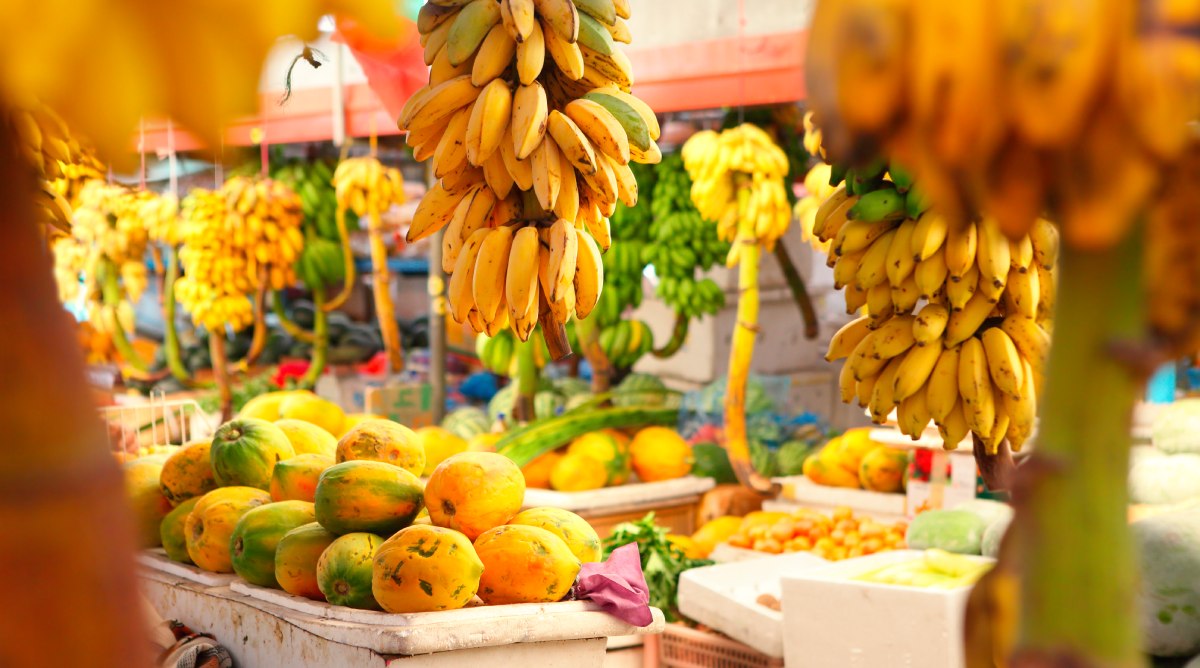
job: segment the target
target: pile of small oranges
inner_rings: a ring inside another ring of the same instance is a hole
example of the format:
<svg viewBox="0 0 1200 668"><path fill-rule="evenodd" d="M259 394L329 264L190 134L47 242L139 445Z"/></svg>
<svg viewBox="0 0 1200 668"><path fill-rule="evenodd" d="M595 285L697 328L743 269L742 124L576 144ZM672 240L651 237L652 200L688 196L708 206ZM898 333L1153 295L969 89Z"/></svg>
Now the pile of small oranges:
<svg viewBox="0 0 1200 668"><path fill-rule="evenodd" d="M741 528L728 539L730 546L775 554L790 552L809 552L828 560L838 560L905 548L906 522L899 521L889 525L866 517L857 517L850 508L838 507L830 516L814 510L802 509L790 514L781 514L771 523L761 522L761 512L757 521L744 522Z"/></svg>

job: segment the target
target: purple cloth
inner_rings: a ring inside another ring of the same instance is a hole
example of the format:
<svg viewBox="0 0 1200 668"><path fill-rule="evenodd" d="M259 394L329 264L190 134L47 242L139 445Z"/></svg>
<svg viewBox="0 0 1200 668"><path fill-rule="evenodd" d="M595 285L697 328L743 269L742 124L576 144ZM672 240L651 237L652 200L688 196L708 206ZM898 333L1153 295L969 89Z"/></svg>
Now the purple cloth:
<svg viewBox="0 0 1200 668"><path fill-rule="evenodd" d="M606 562L584 564L574 586L575 598L583 600L590 600L612 615L626 622L639 627L647 626L654 620L649 604L649 593L643 572L637 543L630 543L614 550Z"/></svg>

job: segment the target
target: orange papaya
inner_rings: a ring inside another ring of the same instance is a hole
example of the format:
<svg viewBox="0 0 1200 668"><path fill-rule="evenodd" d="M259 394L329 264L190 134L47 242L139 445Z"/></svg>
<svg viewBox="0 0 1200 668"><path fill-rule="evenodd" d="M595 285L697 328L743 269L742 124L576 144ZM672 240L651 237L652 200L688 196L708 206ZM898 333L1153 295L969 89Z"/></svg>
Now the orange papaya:
<svg viewBox="0 0 1200 668"><path fill-rule="evenodd" d="M247 511L238 521L232 533L230 546L231 562L234 572L251 584L266 587L279 588L275 575L275 554L278 543L289 530L314 522L314 511L312 502L291 500L265 504Z"/></svg>
<svg viewBox="0 0 1200 668"><path fill-rule="evenodd" d="M128 504L135 517L137 534L139 546L147 548L160 546L161 541L159 529L162 521L172 509L172 503L162 494L159 481L164 464L167 458L164 454L155 456L144 457L127 462L123 465L126 496Z"/></svg>
<svg viewBox="0 0 1200 668"><path fill-rule="evenodd" d="M281 589L291 594L321 601L325 600L317 582L317 565L321 555L337 537L314 521L287 532L280 540L276 548L274 563L276 579Z"/></svg>
<svg viewBox="0 0 1200 668"><path fill-rule="evenodd" d="M484 567L478 594L483 601L491 605L559 601L568 594L581 567L580 561L560 538L546 529L520 525L496 526L481 534L474 543L476 552Z"/></svg>
<svg viewBox="0 0 1200 668"><path fill-rule="evenodd" d="M595 529L582 517L565 509L550 507L540 507L523 510L509 521L509 525L521 525L538 527L548 530L563 540L571 551L582 563L597 562L601 561L602 553L601 541Z"/></svg>
<svg viewBox="0 0 1200 668"><path fill-rule="evenodd" d="M333 456L309 453L300 455L280 462L273 469L269 490L273 501L296 500L314 502L316 486L321 474L335 463Z"/></svg>
<svg viewBox="0 0 1200 668"><path fill-rule="evenodd" d="M336 459L338 463L356 460L364 460L384 462L406 470L416 476L422 475L426 460L425 450L418 435L407 427L393 421L369 419L360 423L343 435L339 441L336 450Z"/></svg>
<svg viewBox="0 0 1200 668"><path fill-rule="evenodd" d="M251 487L237 486L219 488L201 497L186 520L185 531L187 551L193 563L205 570L221 573L233 572L230 549L232 532L241 516L252 509L270 502L270 498L266 491Z"/></svg>
<svg viewBox="0 0 1200 668"><path fill-rule="evenodd" d="M520 469L511 459L499 454L479 452L465 452L449 457L434 470L425 487L425 501L433 525L460 531L473 540L488 529L504 524L519 512L524 502L525 481Z"/></svg>
<svg viewBox="0 0 1200 668"><path fill-rule="evenodd" d="M160 486L162 493L173 505L177 505L188 499L201 496L218 487L212 468L210 456L211 441L201 441L192 443L180 448L165 460L160 477Z"/></svg>
<svg viewBox="0 0 1200 668"><path fill-rule="evenodd" d="M459 532L449 529L425 525L413 525L398 532L382 544L375 553L372 588L375 599L385 611L396 613L410 613L463 608L476 594L483 570L483 565L468 538Z"/></svg>
<svg viewBox="0 0 1200 668"><path fill-rule="evenodd" d="M373 533L357 532L343 535L333 541L324 551L318 561L317 578L319 589L329 603L358 609L377 610L381 609L372 592L373 564L375 553L384 540Z"/></svg>
<svg viewBox="0 0 1200 668"><path fill-rule="evenodd" d="M329 531L340 535L355 532L369 532L388 536L409 525L421 510L424 502L421 485L418 478L406 470L383 462L359 460L336 464L321 475L314 495L316 520Z"/></svg>

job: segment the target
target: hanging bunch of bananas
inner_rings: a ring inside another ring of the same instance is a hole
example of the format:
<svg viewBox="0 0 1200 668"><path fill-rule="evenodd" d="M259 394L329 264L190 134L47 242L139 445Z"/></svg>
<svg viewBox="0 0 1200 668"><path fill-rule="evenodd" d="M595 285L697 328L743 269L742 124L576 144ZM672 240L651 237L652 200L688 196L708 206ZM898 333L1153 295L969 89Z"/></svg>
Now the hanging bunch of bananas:
<svg viewBox="0 0 1200 668"><path fill-rule="evenodd" d="M322 238L336 242L340 240L337 222L338 201L332 181L336 166L328 160L291 160L277 159L273 156L271 160L271 177L281 181L297 192L301 199L306 226ZM347 221L348 227L354 227L357 223L357 214L350 212L351 217Z"/></svg>
<svg viewBox="0 0 1200 668"><path fill-rule="evenodd" d="M445 268L451 275L448 291L452 316L479 331L496 332L509 326L524 341L542 317L558 328L573 316L586 317L596 305L604 279L600 253L611 245L609 221L618 200L632 206L638 200L637 181L628 164L660 161L658 121L648 106L629 93L633 80L629 61L614 42L629 42L629 0L430 0L419 10L418 25L430 69L430 83L411 98L399 118L418 160L432 159L438 182L422 200L407 238L412 242L447 227L442 249Z"/></svg>
<svg viewBox="0 0 1200 668"><path fill-rule="evenodd" d="M607 359L615 368L631 369L637 361L654 348L653 334L646 322L636 319L625 319L603 328L599 336L599 343Z"/></svg>
<svg viewBox="0 0 1200 668"><path fill-rule="evenodd" d="M811 101L822 127L825 147L835 161L859 164L877 154L888 154L919 176L922 189L955 222L987 212L1010 239L1029 234L1043 214L1060 223L1064 244L1089 251L1109 248L1125 237L1133 222L1152 209L1169 218L1168 208L1183 212L1191 199L1172 172L1191 173L1194 121L1200 117L1200 68L1196 67L1195 27L1200 21L1200 4L1149 2L1062 3L1034 0L993 3L839 1L820 1L814 15L806 65ZM1172 278L1191 273L1184 265L1175 270L1149 263L1154 275L1147 292L1156 341L1168 357L1194 350L1195 332L1200 332L1200 311L1184 319L1189 297L1170 297L1189 283ZM1175 235L1152 235L1151 259L1188 254ZM1158 206L1164 195L1180 201Z"/></svg>
<svg viewBox="0 0 1200 668"><path fill-rule="evenodd" d="M336 206L362 217L381 214L386 211L393 205L403 204L405 200L402 175L398 169L386 167L374 156L363 156L344 160L339 162L332 176Z"/></svg>
<svg viewBox="0 0 1200 668"><path fill-rule="evenodd" d="M643 272L647 263L645 255L649 246L654 215L651 195L657 183L657 171L662 165L631 164L631 169L637 181L638 201L633 207L619 202L610 220L611 236L614 243L603 256L604 282L599 299L594 311L601 327L609 327L619 321L627 308L637 308L643 302Z"/></svg>
<svg viewBox="0 0 1200 668"><path fill-rule="evenodd" d="M813 234L813 228L817 212L821 204L832 195L836 188L829 185L832 167L825 163L818 163L809 170L805 177L804 182L806 193L797 203L794 208L793 214L800 227L803 240L820 253L828 254L830 247L831 241L822 241ZM810 117L812 113L806 114L806 118Z"/></svg>
<svg viewBox="0 0 1200 668"><path fill-rule="evenodd" d="M183 202L180 257L185 273L175 284L176 296L192 316L193 323L215 332L229 325L235 332L254 322L254 310L248 296L262 286L280 290L297 281L293 266L303 250L302 216L299 196L279 181L235 175L217 191L194 190Z"/></svg>
<svg viewBox="0 0 1200 668"><path fill-rule="evenodd" d="M28 100L8 107L8 123L17 141L18 150L29 164L41 184L40 191L35 199L39 221L65 232L71 221L71 197L50 185L57 180L70 177L70 173L79 172L80 163L90 168L94 161L81 147L77 139L73 138L65 122L50 108L35 100ZM89 178L101 178L101 172L89 168Z"/></svg>
<svg viewBox="0 0 1200 668"><path fill-rule="evenodd" d="M182 240L179 218L179 201L176 196L169 194L159 194L148 191L139 191L129 194L123 205L129 215L139 218L145 227L150 239L170 247L178 245Z"/></svg>
<svg viewBox="0 0 1200 668"><path fill-rule="evenodd" d="M517 352L518 342L512 330L501 330L493 336L482 333L478 334L475 339L476 354L485 369L495 374L515 379L518 374L518 357ZM540 341L532 349L534 364L539 369L544 368L549 362L549 353L544 341Z"/></svg>
<svg viewBox="0 0 1200 668"><path fill-rule="evenodd" d="M772 250L776 241L784 234L791 220L791 208L788 202L785 181L790 165L786 154L765 131L755 125L745 124L723 132L703 131L692 136L682 149L682 159L693 180L691 198L704 219L716 221L718 234L722 240L733 243L734 254L726 263L732 267L736 262L736 254L743 241L759 243ZM739 230L741 220L754 220L753 230L746 226Z"/></svg>
<svg viewBox="0 0 1200 668"><path fill-rule="evenodd" d="M995 218L986 217L957 226L919 197L906 173L879 163L868 169L850 169L842 182L814 213L813 235L829 244L836 288L844 288L848 313L863 313L832 336L827 360L846 359L839 381L842 400L869 408L873 421L883 423L895 409L899 430L917 440L933 420L948 448L956 447L970 432L978 436L992 454L1005 439L1017 451L1032 432L1048 342L1058 247L1056 227L1039 219L1029 233L1013 241L1004 236Z"/></svg>

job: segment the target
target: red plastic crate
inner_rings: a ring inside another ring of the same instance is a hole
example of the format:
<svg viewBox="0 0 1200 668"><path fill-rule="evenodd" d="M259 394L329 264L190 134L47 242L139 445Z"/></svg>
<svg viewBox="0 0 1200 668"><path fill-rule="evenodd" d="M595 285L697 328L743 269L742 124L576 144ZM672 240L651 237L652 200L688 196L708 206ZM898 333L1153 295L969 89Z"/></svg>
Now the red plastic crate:
<svg viewBox="0 0 1200 668"><path fill-rule="evenodd" d="M719 634L690 628L679 624L668 624L663 634L657 638L659 647L659 668L781 668L784 664L783 660L765 655L741 643Z"/></svg>

